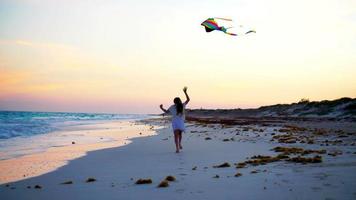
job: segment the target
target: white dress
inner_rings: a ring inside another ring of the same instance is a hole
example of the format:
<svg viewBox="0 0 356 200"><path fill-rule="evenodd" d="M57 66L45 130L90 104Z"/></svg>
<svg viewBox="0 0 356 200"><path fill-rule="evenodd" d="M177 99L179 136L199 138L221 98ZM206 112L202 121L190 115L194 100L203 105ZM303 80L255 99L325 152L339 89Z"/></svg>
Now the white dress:
<svg viewBox="0 0 356 200"><path fill-rule="evenodd" d="M176 130L181 130L183 133L185 130L185 122L184 124L185 116L185 108L186 104L184 102L183 105L183 113L179 114L177 114L176 106L174 105L170 106L168 110L172 116L172 125L173 131Z"/></svg>

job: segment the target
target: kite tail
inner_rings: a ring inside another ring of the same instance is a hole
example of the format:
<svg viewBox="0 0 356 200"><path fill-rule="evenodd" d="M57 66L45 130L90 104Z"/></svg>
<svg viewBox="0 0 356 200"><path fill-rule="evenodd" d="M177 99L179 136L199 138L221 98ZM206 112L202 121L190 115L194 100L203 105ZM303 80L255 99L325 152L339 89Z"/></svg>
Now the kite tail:
<svg viewBox="0 0 356 200"><path fill-rule="evenodd" d="M222 26L220 27L219 27L221 31L222 31L226 34L232 35L233 36L237 36L237 34L233 33L226 32L228 31L226 30L233 27L224 28L226 27Z"/></svg>
<svg viewBox="0 0 356 200"><path fill-rule="evenodd" d="M234 36L237 36L237 34L233 33L225 32L226 34Z"/></svg>

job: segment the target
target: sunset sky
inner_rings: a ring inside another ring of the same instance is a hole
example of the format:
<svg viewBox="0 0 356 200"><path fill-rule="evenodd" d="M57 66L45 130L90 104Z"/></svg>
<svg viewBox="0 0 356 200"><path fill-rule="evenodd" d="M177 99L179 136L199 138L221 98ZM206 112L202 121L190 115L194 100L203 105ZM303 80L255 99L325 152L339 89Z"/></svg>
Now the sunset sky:
<svg viewBox="0 0 356 200"><path fill-rule="evenodd" d="M136 113L160 113L158 105L162 103L168 107L175 96L185 97L181 89L186 85L191 98L190 108L245 108L280 103L292 103L304 98L315 100L334 99L342 97L356 97L356 1L352 0L214 0L179 0L95 0L0 0L0 110L64 111L79 112ZM210 17L223 17L233 19L232 25L236 26L233 30L240 34L243 28L235 28L241 26L255 29L258 33L233 37L220 32L206 33L200 23Z"/></svg>

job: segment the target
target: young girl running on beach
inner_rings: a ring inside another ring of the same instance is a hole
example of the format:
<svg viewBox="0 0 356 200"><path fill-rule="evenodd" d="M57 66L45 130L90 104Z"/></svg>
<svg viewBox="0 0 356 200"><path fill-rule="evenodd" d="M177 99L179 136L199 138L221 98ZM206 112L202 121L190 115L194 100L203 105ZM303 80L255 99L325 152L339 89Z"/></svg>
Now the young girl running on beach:
<svg viewBox="0 0 356 200"><path fill-rule="evenodd" d="M190 99L187 93L187 87L183 87L183 91L186 97L186 100L183 104L179 97L174 98L174 105L170 106L168 110L164 109L162 104L160 105L161 111L162 109L164 113L168 113L172 115L172 126L174 135L174 139L176 147L176 153L179 153L180 149L182 149L181 141L182 139L182 134L185 130L185 123L184 125L185 116L184 111L185 113L185 106L189 103Z"/></svg>

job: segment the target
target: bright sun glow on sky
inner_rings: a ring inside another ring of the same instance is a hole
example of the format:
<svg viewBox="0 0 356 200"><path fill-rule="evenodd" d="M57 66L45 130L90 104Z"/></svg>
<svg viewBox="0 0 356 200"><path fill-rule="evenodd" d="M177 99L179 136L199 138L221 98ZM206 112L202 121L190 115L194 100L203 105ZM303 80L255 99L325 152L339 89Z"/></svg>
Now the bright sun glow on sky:
<svg viewBox="0 0 356 200"><path fill-rule="evenodd" d="M347 96L356 98L356 1L346 0L214 0L195 1L181 0L102 0L0 0L0 110L70 111L75 112L146 113L160 113L158 105L162 103L169 106L175 96L184 97L182 90L183 86L188 86L191 99L190 108L237 108L256 107L270 104L295 102L302 98L313 100L334 99ZM258 33L234 37L218 32L206 33L200 23L209 17L233 18L233 25L254 28Z"/></svg>

